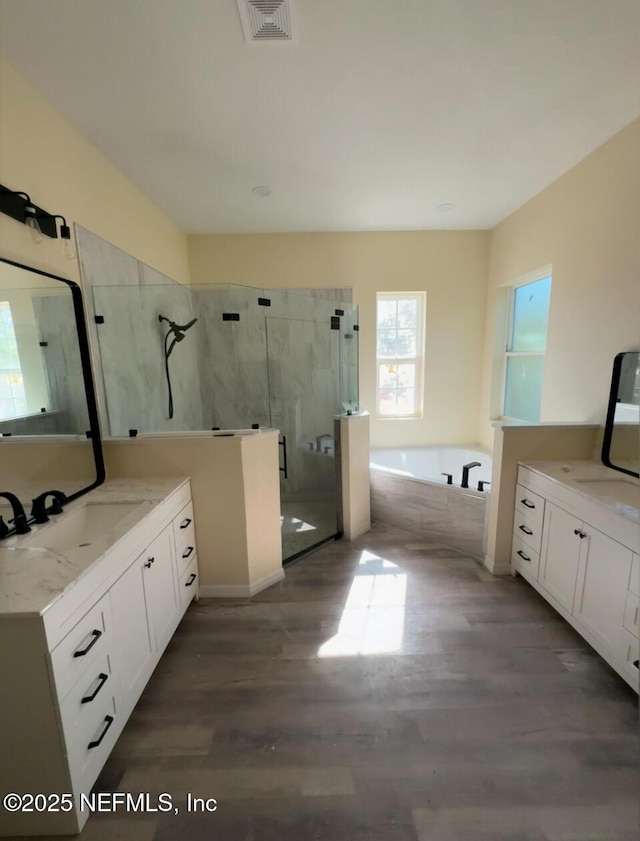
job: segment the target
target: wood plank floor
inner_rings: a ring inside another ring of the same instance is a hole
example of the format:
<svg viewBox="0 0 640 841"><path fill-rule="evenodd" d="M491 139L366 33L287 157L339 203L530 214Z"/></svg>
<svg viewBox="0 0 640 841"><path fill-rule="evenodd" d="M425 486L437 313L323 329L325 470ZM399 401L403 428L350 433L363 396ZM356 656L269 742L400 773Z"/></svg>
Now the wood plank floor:
<svg viewBox="0 0 640 841"><path fill-rule="evenodd" d="M472 559L389 526L380 526L354 543L338 542L287 569L286 581L249 601L203 601L190 607L97 784L103 791L169 792L182 811L177 815L92 815L82 836L87 841L187 841L578 841L638 841L638 697L522 579L494 578ZM214 814L185 812L186 793L219 801Z"/></svg>

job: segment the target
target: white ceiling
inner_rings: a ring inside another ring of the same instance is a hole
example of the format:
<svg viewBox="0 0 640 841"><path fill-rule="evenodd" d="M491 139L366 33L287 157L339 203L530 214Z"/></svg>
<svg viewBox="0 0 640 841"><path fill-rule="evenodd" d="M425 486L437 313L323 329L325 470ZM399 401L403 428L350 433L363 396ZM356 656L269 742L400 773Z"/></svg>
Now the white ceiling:
<svg viewBox="0 0 640 841"><path fill-rule="evenodd" d="M183 230L193 233L221 232L491 228L640 114L640 2L636 0L291 0L295 43L246 44L234 0L0 0L0 46L4 57L61 113ZM270 198L255 198L250 189L265 184L273 190ZM437 212L437 204L455 202L452 213Z"/></svg>

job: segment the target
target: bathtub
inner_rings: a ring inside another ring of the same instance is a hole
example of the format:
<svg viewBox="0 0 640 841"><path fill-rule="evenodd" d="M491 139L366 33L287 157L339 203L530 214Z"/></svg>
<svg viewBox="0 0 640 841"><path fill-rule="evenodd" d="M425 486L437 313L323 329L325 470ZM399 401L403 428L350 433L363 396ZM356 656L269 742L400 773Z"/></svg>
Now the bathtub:
<svg viewBox="0 0 640 841"><path fill-rule="evenodd" d="M490 482L492 461L490 454L479 448L475 449L452 446L431 446L433 447L372 449L370 455L370 466L372 470L379 470L395 475L433 483L447 484L445 473L453 475L453 485L460 486L463 465L475 461L481 462L481 467L473 467L469 472L469 490L477 488L478 481Z"/></svg>
<svg viewBox="0 0 640 841"><path fill-rule="evenodd" d="M481 492L477 490L478 481L491 482L491 455L479 447L433 446L434 447L372 449L370 455L371 502L372 520L394 526L416 534L426 541L455 549L477 558L484 558L485 546L488 488ZM473 461L479 461L482 466L472 468L469 473L469 489L460 488L463 465ZM449 486L443 473L453 474L453 484Z"/></svg>

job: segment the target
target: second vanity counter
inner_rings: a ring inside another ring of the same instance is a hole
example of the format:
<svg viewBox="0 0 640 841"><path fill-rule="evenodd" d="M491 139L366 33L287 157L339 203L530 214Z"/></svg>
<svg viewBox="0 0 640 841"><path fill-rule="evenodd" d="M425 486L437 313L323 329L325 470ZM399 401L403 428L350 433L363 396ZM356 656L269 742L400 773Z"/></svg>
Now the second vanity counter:
<svg viewBox="0 0 640 841"><path fill-rule="evenodd" d="M640 482L635 478L590 461L549 462L520 463L515 498L511 564L513 573L522 575L599 653L637 692L640 670Z"/></svg>
<svg viewBox="0 0 640 841"><path fill-rule="evenodd" d="M598 462L583 460L567 461L543 461L521 462L517 481L524 482L532 489L539 491L543 497L552 499L568 511L578 508L580 515L598 529L607 533L616 532L615 538L631 548L636 552L640 552L640 481L636 478L611 469Z"/></svg>

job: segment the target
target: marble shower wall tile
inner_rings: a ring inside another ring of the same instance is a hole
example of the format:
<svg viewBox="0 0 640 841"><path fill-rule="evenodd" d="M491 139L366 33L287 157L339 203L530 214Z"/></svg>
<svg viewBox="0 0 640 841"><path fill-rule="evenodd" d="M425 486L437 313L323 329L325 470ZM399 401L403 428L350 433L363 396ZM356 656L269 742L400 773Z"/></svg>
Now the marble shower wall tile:
<svg viewBox="0 0 640 841"><path fill-rule="evenodd" d="M39 341L47 343L42 349L49 399L48 409L60 412L55 417L55 433L60 434L84 434L89 428L89 422L81 359L78 344L76 322L71 294L67 292L59 295L33 296L33 305Z"/></svg>
<svg viewBox="0 0 640 841"><path fill-rule="evenodd" d="M167 326L157 320L160 314L178 323L185 323L194 318L190 290L178 284L129 287L93 288L96 310L104 316L104 323L98 326L98 337L111 435L118 436L127 435L130 428L145 432L195 430L203 428L197 352L197 331L204 327L197 322L175 347L169 360L174 402L174 418L168 419L168 394L164 366L164 338Z"/></svg>
<svg viewBox="0 0 640 841"><path fill-rule="evenodd" d="M59 427L61 425L59 415L55 413L46 412L33 415L29 417L20 419L11 419L0 422L0 433L3 434L9 433L15 436L24 435L52 435L61 434Z"/></svg>
<svg viewBox="0 0 640 841"><path fill-rule="evenodd" d="M353 289L350 287L338 287L334 288L304 288L298 289L290 288L283 291L321 299L327 299L335 302L352 303L353 299Z"/></svg>
<svg viewBox="0 0 640 841"><path fill-rule="evenodd" d="M377 470L371 470L371 508L372 520L412 531L427 539L444 543L480 559L484 554L486 498L464 493L444 485L429 484L393 476Z"/></svg>
<svg viewBox="0 0 640 841"><path fill-rule="evenodd" d="M269 425L270 421L265 319L264 309L256 304L261 291L235 288L192 290L194 314L201 320L202 328L197 334L197 350L200 368L200 387L204 428L215 426L222 428L247 428L254 424ZM240 321L223 321L222 313L238 313Z"/></svg>
<svg viewBox="0 0 640 841"><path fill-rule="evenodd" d="M136 286L140 284L140 265L138 260L105 240L80 226L76 225L75 229L78 254L81 266L83 281L86 288L90 288L94 286Z"/></svg>

